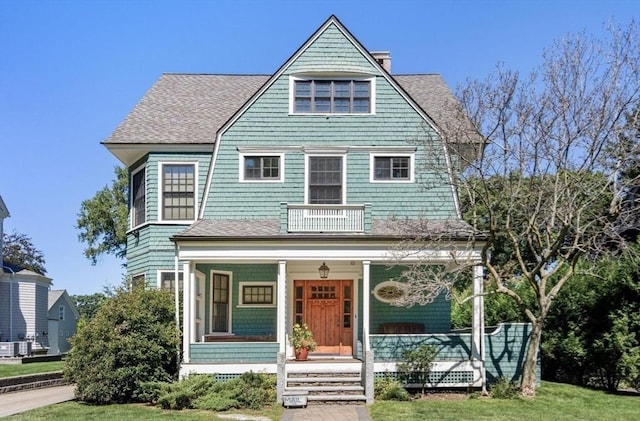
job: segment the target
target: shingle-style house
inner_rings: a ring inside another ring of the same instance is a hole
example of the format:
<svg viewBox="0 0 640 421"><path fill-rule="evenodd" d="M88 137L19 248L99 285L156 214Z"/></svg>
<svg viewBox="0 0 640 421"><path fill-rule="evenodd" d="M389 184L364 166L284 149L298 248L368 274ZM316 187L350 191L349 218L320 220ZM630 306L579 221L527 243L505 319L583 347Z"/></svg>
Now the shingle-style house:
<svg viewBox="0 0 640 421"><path fill-rule="evenodd" d="M104 144L130 171L130 226L127 243L127 268L132 281L174 291L177 281L183 297L183 360L181 373L214 373L220 378L229 378L251 370L278 374L278 399L305 386L308 372L326 378L325 391L329 393L331 374L338 370L354 381L354 387L338 386L342 394L328 394L317 399L373 400L373 377L393 372L402 350L420 343L436 344L440 352L430 380L435 387L483 387L489 378L516 375L526 339L526 325L506 325L484 335L482 296L474 298L474 321L470 333L451 332L450 303L443 294L427 306L398 307L390 304L405 289L395 281L401 269L389 269L393 247L401 237L401 226L428 220L432 235L446 235L450 240L447 250L424 242L404 264L428 261L433 265L453 265L457 258L479 263L480 246L468 247L470 227L461 220L456 194L447 171L456 160L455 151L473 151L479 145L446 149L440 136L440 125L452 122L444 104L455 99L439 75L394 75L390 69L390 53L369 52L333 15L272 75L163 74ZM319 345L308 362L295 362L289 340L294 322L306 322ZM479 266L474 272L474 290L481 293L483 274Z"/></svg>
<svg viewBox="0 0 640 421"><path fill-rule="evenodd" d="M69 340L76 333L77 323L80 316L73 301L66 290L50 290L48 294L48 324L49 354L63 354L69 352L71 347Z"/></svg>

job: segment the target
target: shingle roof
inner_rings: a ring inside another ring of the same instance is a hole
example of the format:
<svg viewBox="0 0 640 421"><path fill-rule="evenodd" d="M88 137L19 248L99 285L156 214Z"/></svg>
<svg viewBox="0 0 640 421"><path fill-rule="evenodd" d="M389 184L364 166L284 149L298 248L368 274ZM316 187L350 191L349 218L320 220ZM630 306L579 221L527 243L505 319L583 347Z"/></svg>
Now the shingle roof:
<svg viewBox="0 0 640 421"><path fill-rule="evenodd" d="M60 297L64 294L65 290L50 290L48 293L48 309L52 309L50 308L57 302Z"/></svg>
<svg viewBox="0 0 640 421"><path fill-rule="evenodd" d="M216 133L233 114L269 79L270 75L224 75L202 74L163 74L119 126L105 142L107 144L203 144L214 143ZM454 96L439 74L417 74L392 76L402 87L435 122L440 128L452 122L453 116L448 106L456 101Z"/></svg>
<svg viewBox="0 0 640 421"><path fill-rule="evenodd" d="M205 220L199 220L183 231L173 236L177 240L192 239L196 240L229 238L259 239L274 237L285 239L311 237L319 235L319 233L298 233L294 234L288 233L280 234L280 221L274 219L210 219ZM453 220L373 220L371 232L365 237L376 238L385 237L383 238L419 237L432 239L442 237L449 239L455 239L468 240L473 234L473 228L463 220ZM332 238L330 237L342 236L363 238L357 235L336 233L332 235L327 233L321 233L322 237Z"/></svg>
<svg viewBox="0 0 640 421"><path fill-rule="evenodd" d="M163 74L150 89L119 126L105 142L113 144L191 144L214 143L216 131L269 79L269 75L212 75L190 74Z"/></svg>

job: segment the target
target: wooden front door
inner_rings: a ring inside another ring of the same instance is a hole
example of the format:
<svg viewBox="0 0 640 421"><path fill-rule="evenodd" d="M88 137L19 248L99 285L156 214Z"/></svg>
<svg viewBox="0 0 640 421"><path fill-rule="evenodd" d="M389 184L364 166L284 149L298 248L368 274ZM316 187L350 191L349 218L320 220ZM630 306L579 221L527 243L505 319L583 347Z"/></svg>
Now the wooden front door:
<svg viewBox="0 0 640 421"><path fill-rule="evenodd" d="M295 298L295 322L302 322L307 323L318 345L315 352L324 353L335 353L343 355L352 355L353 335L353 282L349 280L296 280L294 284Z"/></svg>

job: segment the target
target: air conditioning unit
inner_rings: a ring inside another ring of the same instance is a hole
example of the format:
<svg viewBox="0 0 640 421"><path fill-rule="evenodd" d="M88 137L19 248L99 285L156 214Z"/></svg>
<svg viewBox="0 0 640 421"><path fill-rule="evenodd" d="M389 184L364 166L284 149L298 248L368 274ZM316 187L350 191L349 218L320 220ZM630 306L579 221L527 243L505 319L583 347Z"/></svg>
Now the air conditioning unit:
<svg viewBox="0 0 640 421"><path fill-rule="evenodd" d="M32 354L32 350L33 342L31 341L20 341L22 342L18 342L19 346L19 354L23 356L28 356Z"/></svg>
<svg viewBox="0 0 640 421"><path fill-rule="evenodd" d="M20 355L20 342L0 342L0 357L16 357Z"/></svg>

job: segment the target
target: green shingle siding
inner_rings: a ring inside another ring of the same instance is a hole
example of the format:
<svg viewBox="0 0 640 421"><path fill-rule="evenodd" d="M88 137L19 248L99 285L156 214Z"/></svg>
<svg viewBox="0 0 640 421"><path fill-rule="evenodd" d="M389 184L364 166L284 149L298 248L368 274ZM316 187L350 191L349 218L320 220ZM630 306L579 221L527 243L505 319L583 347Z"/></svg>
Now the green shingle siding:
<svg viewBox="0 0 640 421"><path fill-rule="evenodd" d="M186 229L190 224L158 223L159 166L161 162L182 162L197 163L198 172L197 177L198 190L196 194L196 203L200 203L212 154L172 154L166 153L160 154L154 153L147 156L130 167L130 171L135 171L145 164L146 172L146 224L133 232L129 233L127 237L127 271L129 275L145 274L149 286L156 286L157 270L174 270L174 244L170 241L170 237Z"/></svg>
<svg viewBox="0 0 640 421"><path fill-rule="evenodd" d="M237 364L246 363L276 363L278 348L278 343L194 343L190 345L190 363L233 363Z"/></svg>
<svg viewBox="0 0 640 421"><path fill-rule="evenodd" d="M205 218L279 218L280 202L304 203L304 152L291 150L285 154L285 181L276 183L239 183L239 146L259 146L277 148L283 146L341 147L348 146L371 147L407 147L428 135L436 139L436 134L426 126L422 118L388 82L336 28L329 28L250 106L222 136L212 181L212 189L205 210ZM417 177L430 187L425 189L423 183L370 183L370 152L351 150L346 155L346 199L349 204L372 203L371 214L373 219L387 218L391 215L416 217L422 215L434 218L455 217L454 201L448 179L440 176L444 160L442 147L433 139L429 154L425 155L421 146L416 154L417 172L424 171ZM376 75L376 115L289 115L289 76L311 69L322 70L331 63L338 64L340 70ZM432 172L437 169L437 178ZM225 207L219 204L234 204Z"/></svg>
<svg viewBox="0 0 640 421"><path fill-rule="evenodd" d="M419 305L415 305L409 308L405 307L397 307L377 300L373 294L371 294L370 303L370 323L371 333L375 333L379 332L380 324L394 322L412 322L424 324L426 333L445 333L450 331L451 327L450 321L451 307L450 302L443 294L436 298L432 303L423 306ZM390 269L382 265L372 265L370 271L372 291L380 283L392 279L398 279L402 269L397 267Z"/></svg>
<svg viewBox="0 0 640 421"><path fill-rule="evenodd" d="M434 346L438 351L437 360L441 361L452 360L467 360L470 358L471 340L471 335L448 334L440 334L436 335L372 335L370 338L371 347L374 352L374 358L376 362L395 361L402 361L402 355L404 351L416 348L422 345L427 345Z"/></svg>
<svg viewBox="0 0 640 421"><path fill-rule="evenodd" d="M508 382L521 380L523 366L526 355L526 350L529 340L531 332L531 325L527 323L511 323L509 324L503 324L497 331L489 332L491 327L486 330L490 333L485 336L487 381L491 384L503 376ZM538 360L538 367L537 371L538 381L540 380L540 369Z"/></svg>
<svg viewBox="0 0 640 421"><path fill-rule="evenodd" d="M252 335L272 335L275 339L277 332L277 311L276 307L239 307L240 282L276 282L278 266L274 264L201 264L196 266L197 270L205 274L206 278L205 285L205 333L210 331L210 311L209 307L211 294L211 271L231 272L232 276L231 302L232 328L232 333L239 336Z"/></svg>
<svg viewBox="0 0 640 421"><path fill-rule="evenodd" d="M339 31L335 25L330 25L313 44L309 46L290 68L289 70L293 72L328 71L337 71L363 73L367 72L371 73L375 70L371 65L349 40Z"/></svg>

